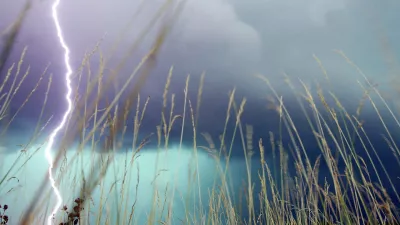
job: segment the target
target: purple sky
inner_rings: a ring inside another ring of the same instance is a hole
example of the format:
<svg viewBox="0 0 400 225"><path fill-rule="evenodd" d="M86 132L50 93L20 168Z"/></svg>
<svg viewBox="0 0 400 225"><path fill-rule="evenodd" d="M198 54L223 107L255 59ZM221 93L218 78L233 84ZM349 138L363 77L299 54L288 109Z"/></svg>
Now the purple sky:
<svg viewBox="0 0 400 225"><path fill-rule="evenodd" d="M160 68L166 68L175 63L179 76L184 77L188 71L197 77L202 70L210 71L207 79L218 81L233 77L240 82L249 79L248 75L257 72L278 78L280 72L284 70L292 76L307 79L315 79L321 75L315 62L312 57L313 52L319 57L333 76L340 76L337 80L347 78L349 71L338 56L330 51L334 49L342 49L372 77L388 79L385 69L384 54L381 39L386 36L394 53L398 53L400 46L396 46L395 42L399 37L399 32L395 25L399 18L398 11L400 3L394 0L387 0L375 5L373 1L325 0L310 0L299 2L288 0L250 0L245 2L236 0L189 0L183 13L160 57ZM108 33L102 45L102 49L106 56L109 48L132 17L141 1L115 0L111 1L85 0L61 1L60 10L60 20L64 30L65 38L70 47L74 66L78 66L85 51L90 50L103 35ZM53 65L52 73L61 73L55 68L62 68L62 52L56 37L50 11L51 0L33 0L34 4L28 16L14 51L14 58L19 55L23 46L29 45L28 61L35 60L34 67L39 71L50 61ZM120 50L132 43L143 29L163 1L155 0L147 3L131 27L127 31ZM6 28L16 17L25 0L0 2L0 10L6 13L0 13L0 30ZM145 41L137 58L144 54L150 41ZM110 61L118 62L119 58L114 56Z"/></svg>
<svg viewBox="0 0 400 225"><path fill-rule="evenodd" d="M169 67L173 64L175 68L171 89L179 99L182 95L186 75L190 73L192 77L192 91L196 91L201 71L207 71L203 102L207 104L202 116L213 121L220 120L220 116L224 116L227 102L227 94L235 85L238 89L239 96L247 96L249 100L248 107L250 112L259 112L251 117L261 115L260 108L265 109L266 86L251 75L258 73L268 76L278 90L284 94L288 92L281 75L283 71L294 79L300 78L307 84L318 81L323 83L324 76L312 55L315 54L320 58L331 78L331 84L343 101L353 105L360 99L362 93L357 83L361 78L354 69L331 50L341 49L364 70L368 77L379 83L381 88L387 91L392 87L393 71L398 68L396 63L389 64L389 56L399 57L400 46L395 43L400 37L396 22L400 20L400 4L395 0L387 0L378 4L372 1L352 0L309 0L300 2L289 0L249 0L245 2L237 0L188 0L181 16L168 38L159 55L156 66L142 91L143 96L150 95L156 103L161 101L161 97ZM138 10L141 1L115 0L111 1L85 0L62 0L59 9L60 20L66 41L70 47L72 64L75 69L80 65L85 52L92 50L96 43L106 34L101 46L102 51L108 60L106 68L111 69L120 61L127 48L136 40L164 1L160 0L145 1L139 14L132 20L133 16ZM8 64L17 61L24 47L29 47L23 68L32 67L29 78L22 88L27 92L16 97L15 106L19 106L35 83L47 64L52 62L48 73L53 73L54 77L46 116L55 115L57 119L63 110L64 74L63 53L57 38L51 16L51 0L34 0ZM26 1L0 1L0 20L0 30L4 31L17 16ZM158 29L153 29L118 76L121 85L129 75L137 63L147 52ZM42 99L46 86L44 82L26 107L29 111L20 112L23 117L37 116L40 111L38 104ZM111 56L110 49L123 30L125 35L116 53ZM92 60L91 67L97 69L99 56L95 55ZM28 120L18 120L24 124ZM126 25L133 21L130 27Z"/></svg>
<svg viewBox="0 0 400 225"><path fill-rule="evenodd" d="M249 0L245 2L237 0L188 0L180 18L165 43L157 59L157 64L142 91L143 96L159 96L152 101L160 101L169 67L175 65L171 91L182 97L183 88L186 75L190 73L192 77L192 90L197 87L201 72L207 71L203 101L213 110L206 110L202 115L209 118L218 115L224 116L227 100L227 92L236 86L240 96L247 96L250 102L248 106L254 109L265 108L266 86L251 76L258 72L269 77L275 87L284 95L287 91L287 86L283 84L282 71L294 79L300 78L308 85L315 81L324 82L324 76L313 57L314 53L320 58L331 78L331 85L344 100L351 104L360 99L362 93L356 81L362 79L353 68L331 50L341 49L375 82L385 91L389 91L399 68L396 64L400 49L396 42L400 37L400 32L395 21L400 21L400 3L395 0L387 0L378 4L372 1L352 0L309 0L300 2L289 0ZM85 52L92 50L96 43L106 34L100 47L107 60L106 76L122 58L126 50L140 35L164 0L145 1L136 17L132 20L142 1L115 0L111 1L85 0L62 0L59 9L60 20L66 41L70 47L72 64L75 69L80 65ZM62 49L57 39L51 15L51 0L34 0L8 64L17 61L24 47L29 46L23 69L31 66L29 80L22 86L27 93L19 95L13 103L18 107L32 88L47 64L51 61L51 66L48 72L54 75L47 115L61 115L64 102L60 101L65 90L63 83L64 70ZM158 30L154 28L146 37L128 63L118 75L120 85L124 82L140 59L146 54ZM25 1L1 1L0 6L0 18L0 28L7 36L7 28L17 16ZM40 111L37 103L42 101L46 86L44 82L26 107L32 111L21 112L26 116L37 115ZM110 49L123 30L124 36L116 54L111 55ZM99 56L95 55L92 59L91 68L97 69Z"/></svg>

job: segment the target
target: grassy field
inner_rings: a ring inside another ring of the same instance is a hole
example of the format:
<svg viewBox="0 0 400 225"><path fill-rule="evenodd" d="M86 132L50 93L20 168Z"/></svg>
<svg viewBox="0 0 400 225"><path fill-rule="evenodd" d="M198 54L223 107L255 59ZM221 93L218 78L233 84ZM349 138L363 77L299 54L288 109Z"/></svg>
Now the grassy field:
<svg viewBox="0 0 400 225"><path fill-rule="evenodd" d="M143 119L150 113L146 109L151 99L140 96L141 89L156 61L157 53L170 27L161 30L152 49L133 70L125 83L114 96L104 95L112 86L119 68L108 74L101 54L98 54L99 45L85 57L74 75L74 107L65 129L60 133L54 153L54 172L57 184L65 200L54 220L54 224L231 224L400 224L400 218L398 204L400 200L394 180L381 158L379 150L384 148L389 149L394 158L398 159L400 151L390 127L400 127L397 114L391 108L377 88L343 52L336 52L364 79L359 84L364 93L353 109L346 109L335 94L318 86L314 92L300 81L284 77L288 88L292 90L298 103L298 110L294 112L289 111L282 97L265 76L258 75L253 78L265 83L266 90L272 93L267 102L279 119L279 132L265 134L266 139L253 140L253 127L243 122L241 117L246 111L246 99L237 102L234 88L226 100L226 114L224 131L219 138L197 131L198 117L202 102L204 75L197 90L189 90L190 75L185 82L183 109L176 109L175 94L169 92L173 73L173 66L166 74L162 110L158 112L160 121L153 134L141 132ZM25 208L19 208L16 202L5 202L0 198L0 224L44 224L54 202L49 186L46 165L32 165L33 159L43 157L43 150L46 145L46 126L52 123L51 118L45 116L49 91L55 78L44 72L21 106L10 116L10 105L21 91L20 87L30 74L21 70L25 53L25 49L19 61L9 67L0 86L0 114L2 138L7 138L11 126L18 118L25 105L37 91L37 87L45 85L47 91L43 94L42 111L27 143L21 143L20 150L13 162L2 162L0 173L0 196L6 196L22 190L35 193L31 202L23 202ZM388 146L375 146L362 124L369 122L360 119L365 104L370 105L385 130L383 138ZM292 113L302 113L318 146L319 157L312 161L304 144L296 121L292 120ZM234 148L232 139L240 139L245 164L242 188L237 192L231 158ZM12 182L32 169L42 173L34 191L25 186L13 191ZM141 180L139 161L153 165L154 169L145 172L155 179ZM179 130L181 134L180 143L169 143L171 130ZM99 68L91 68L88 62L96 55L101 55ZM144 153L150 141L158 145L151 155ZM228 124L234 122L233 136L228 136ZM11 210L22 213L18 218L13 218L8 214ZM164 175L164 167L175 168L174 172ZM131 141L130 148L121 151L126 140ZM183 143L183 137L191 136L192 144ZM179 168L169 164L181 161L185 162ZM316 58L326 78L330 79L323 68L323 64ZM320 164L324 165L329 169L321 175ZM391 118L384 118L381 111L387 111ZM202 172L203 162L211 171ZM198 145L200 139L207 142L207 146ZM190 99L190 93L196 93L197 99ZM288 143L283 142L283 135L288 135ZM82 87L86 93L77 93Z"/></svg>

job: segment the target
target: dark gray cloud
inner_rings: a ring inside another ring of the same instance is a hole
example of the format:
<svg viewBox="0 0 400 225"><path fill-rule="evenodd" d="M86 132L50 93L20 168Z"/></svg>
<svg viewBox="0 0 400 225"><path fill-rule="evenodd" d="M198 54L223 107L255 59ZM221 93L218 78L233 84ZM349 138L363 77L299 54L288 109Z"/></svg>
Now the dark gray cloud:
<svg viewBox="0 0 400 225"><path fill-rule="evenodd" d="M399 16L396 12L400 4L393 0L387 0L378 5L372 1L325 0L321 1L263 0L240 1L236 0L188 0L180 18L159 54L156 65L143 90L143 96L151 95L154 105L159 104L169 67L175 65L174 75L170 91L182 97L185 77L189 72L192 76L192 99L196 98L195 93L201 71L207 71L203 102L207 110L201 112L211 120L213 115L223 115L226 107L228 91L237 85L239 96L249 96L249 111L264 109L266 104L265 99L267 87L251 75L258 72L267 76L280 93L286 94L289 88L283 83L281 73L286 72L294 80L300 78L307 84L312 84L315 80L323 82L324 76L314 58L313 53L320 58L331 78L331 87L351 105L363 94L356 81L362 79L354 68L348 65L333 49L341 49L363 69L368 77L379 83L386 92L390 90L396 66L394 62L400 47L395 44L400 35L396 26ZM61 1L59 16L66 40L70 47L73 64L78 67L85 52L89 51L106 34L101 47L106 56L110 57L110 48L122 31L125 35L115 55L111 56L108 67L110 69L120 61L125 51L146 27L164 1L159 0L142 2L124 0L106 1L84 0ZM31 87L48 62L52 62L49 72L53 73L55 78L60 77L63 70L62 59L62 50L58 43L51 18L51 0L35 1L16 44L13 54L15 61L19 55L24 45L30 45L26 61L30 63L33 76L25 88ZM131 58L126 67L117 75L122 83L151 45L157 30L153 29ZM7 8L7 12L0 15L0 28L6 28L22 8L24 1L1 2L1 9ZM52 110L61 108L57 99L61 98L62 79L54 79L55 87L49 100L52 104ZM98 56L94 56L92 67L97 68ZM131 26L126 26L136 14Z"/></svg>
<svg viewBox="0 0 400 225"><path fill-rule="evenodd" d="M260 0L241 1L233 0L201 1L189 0L183 12L159 58L160 68L168 68L172 63L176 65L177 70L184 74L191 72L197 76L203 70L209 71L208 79L215 79L214 83L231 78L236 81L255 85L254 78L252 83L245 82L251 73L260 72L276 79L278 73L285 71L292 76L307 79L321 78L321 73L311 54L316 53L338 82L350 78L349 73L355 73L331 49L342 49L372 76L387 79L386 65L382 58L382 48L381 37L387 37L391 44L399 35L394 27L397 16L398 3L391 1L376 5L371 1L326 0L322 1ZM89 50L105 33L108 33L102 45L107 50L132 18L141 3L136 1L119 0L113 1L98 1L90 0L85 2L77 1L62 2L60 8L60 17L66 39L71 47L74 63L78 65L85 51ZM32 51L41 50L40 58L45 61L59 62L61 49L57 47L50 11L51 1L36 1L22 32L19 45L30 44ZM151 1L143 4L143 8L125 34L120 50L132 44L164 1ZM10 9L8 14L2 14L1 27L5 27L17 13L24 1L1 3ZM153 31L141 47L136 57L143 55L156 31ZM113 62L120 60L119 56L114 56Z"/></svg>
<svg viewBox="0 0 400 225"><path fill-rule="evenodd" d="M362 91L356 81L362 79L354 68L348 65L333 49L342 49L365 71L367 76L380 84L385 91L389 91L391 82L396 74L393 73L394 63L388 63L390 57L397 57L400 47L395 44L400 35L396 26L399 16L396 12L400 4L393 0L388 0L379 5L371 1L325 0L321 1L263 0L240 1L236 0L188 0L179 20L168 38L157 59L157 64L142 91L143 96L151 95L152 99L149 106L152 112L160 112L162 94L168 70L173 63L175 67L170 93L177 93L178 113L181 107L185 77L189 72L192 76L190 97L193 101L196 97L196 90L201 72L207 71L203 100L203 107L200 119L205 129L211 127L222 127L228 99L227 94L235 85L238 89L238 98L246 95L249 99L245 116L254 124L265 114L267 89L264 84L252 76L256 72L266 75L281 94L287 95L288 90L280 73L285 72L294 80L300 77L308 86L316 80L326 85L321 70L313 57L313 53L320 58L331 78L331 86L346 104L352 105L361 98ZM101 37L107 34L101 44L102 51L110 58L108 67L110 69L120 61L125 51L139 36L164 1L158 0L141 2L124 0L106 1L84 0L61 1L59 14L66 41L71 48L71 55L74 66L78 67L85 52L91 50ZM54 84L49 101L50 108L46 112L48 116L52 114L60 115L62 108L58 99L62 98L62 79L56 79L63 75L62 50L55 35L54 26L51 16L51 0L35 1L16 44L13 55L15 61L26 44L30 47L25 61L31 65L31 77L24 89L29 90L48 62L52 62L49 72L54 74ZM153 29L118 76L121 85L148 49L157 33L157 29ZM7 13L0 14L0 28L6 28L22 8L24 1L1 2L0 9L8 9ZM40 108L34 107L41 99L38 92L35 97L37 101L28 103L27 108L31 109L26 117L40 113ZM125 34L116 54L110 57L110 49L121 33ZM94 56L92 67L97 68L98 56ZM149 118L159 118L150 114ZM132 19L132 24L126 28ZM290 96L285 100L290 102Z"/></svg>

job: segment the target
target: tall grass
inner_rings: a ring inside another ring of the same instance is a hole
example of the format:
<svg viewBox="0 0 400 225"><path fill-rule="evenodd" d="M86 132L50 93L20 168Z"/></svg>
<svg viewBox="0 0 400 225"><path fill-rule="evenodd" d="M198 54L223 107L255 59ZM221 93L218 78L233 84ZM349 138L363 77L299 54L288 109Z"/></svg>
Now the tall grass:
<svg viewBox="0 0 400 225"><path fill-rule="evenodd" d="M272 93L269 99L270 108L276 111L279 122L278 133L261 134L265 139L253 140L254 128L241 119L246 112L246 99L237 102L236 90L232 90L227 98L226 116L222 134L218 137L197 131L202 104L204 73L198 88L196 103L189 96L197 91L189 91L190 75L186 79L182 105L175 102L175 93L170 93L173 71L173 66L167 73L159 124L152 133L141 133L143 121L148 113L147 106L151 101L150 97L144 100L140 95L141 88L154 66L158 52L170 28L166 26L160 33L152 49L142 60L113 98L105 94L116 77L105 75L106 61L100 53L98 73L94 75L88 61L98 53L99 45L85 57L75 76L75 103L73 112L55 150L55 162L57 185L77 196L64 200L66 205L54 219L54 224L139 224L138 220L144 217L148 224L327 224L399 224L400 218L397 202L400 201L396 185L385 166L378 151L384 146L375 146L368 134L360 117L364 105L369 101L386 133L383 137L394 158L398 159L400 153L396 140L386 121L393 118L394 126L399 126L398 117L376 87L369 81L364 73L342 52L338 52L361 76L365 83L358 82L364 93L359 104L355 104L353 109L347 109L341 102L339 97L329 90L323 90L319 85L314 93L302 80L294 81L285 76L288 87L293 91L300 110L291 113L284 100L266 77L259 75L255 78L266 83L266 92ZM9 115L12 102L29 73L29 69L21 76L21 67L26 51L25 49L18 64L10 67L0 87L1 110L0 114L2 138L7 137L9 128L20 112L46 78L48 83L43 98L42 109L33 133L27 143L21 146L22 150L11 167L1 171L0 184L1 195L11 192L4 189L11 180L23 175L23 170L46 143L42 136L52 117L43 118L53 77L46 75L47 67L34 88L14 115ZM177 160L181 160L184 137L192 136L193 155L187 172L188 176L185 195L178 190L178 172L164 187L159 181L164 175L159 160L169 154L173 144L170 139L172 129L180 131L179 152ZM27 204L20 218L5 218L6 211L0 210L0 224L42 224L50 211L52 191L46 191L47 176L43 173L43 179L32 201ZM154 162L155 172L151 185L152 200L144 215L137 209L140 179L139 160L151 140L157 142L157 154ZM235 139L240 139L247 176L243 178L244 188L238 192L232 181L236 179L229 171ZM216 168L212 186L203 186L198 158L202 152L211 156ZM292 114L302 112L308 127L318 147L319 156L313 160L300 131L304 132L305 126L294 120ZM175 207L180 201L184 206L183 217L179 217ZM124 140L131 140L131 147L122 153ZM85 151L90 152L91 162L85 161L83 157ZM316 58L325 76L329 78L320 60ZM12 208L13 204L0 201L0 205ZM386 109L392 118L384 118L382 113ZM115 178L112 182L103 178L108 174ZM327 172L321 174L320 166L325 164ZM205 140L209 146L198 145L200 140ZM80 85L84 85L85 93L79 93ZM118 73L122 67L123 61L113 73ZM233 131L228 132L230 122L234 124ZM301 88L296 88L293 82L298 82ZM117 170L122 161L122 171ZM254 167L261 168L254 174ZM133 133L127 132L132 125ZM99 196L92 194L96 191L100 192ZM131 179L136 172L136 181ZM117 199L110 203L109 198ZM182 127L176 126L178 120ZM133 82L133 88L128 92Z"/></svg>

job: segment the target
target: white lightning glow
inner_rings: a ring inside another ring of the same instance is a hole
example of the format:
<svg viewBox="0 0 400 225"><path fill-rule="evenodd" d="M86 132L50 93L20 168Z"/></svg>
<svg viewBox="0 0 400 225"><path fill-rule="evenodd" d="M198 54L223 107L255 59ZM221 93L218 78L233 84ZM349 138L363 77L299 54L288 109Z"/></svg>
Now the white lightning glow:
<svg viewBox="0 0 400 225"><path fill-rule="evenodd" d="M48 225L51 225L53 218L61 206L63 200L61 195L57 187L56 188L55 180L52 173L53 163L53 158L51 152L57 133L63 128L72 109L72 105L71 94L72 94L71 81L72 69L70 65L69 59L69 55L70 51L69 48L65 42L62 31L59 21L58 17L57 8L59 6L60 0L55 0L52 6L52 15L55 25L60 44L64 50L64 59L65 65L67 70L65 74L65 83L67 88L67 92L65 96L67 103L67 109L65 112L61 122L59 124L53 131L50 135L48 144L45 151L46 158L49 164L48 175L49 173L49 179L53 190L57 198L57 202L48 218Z"/></svg>

